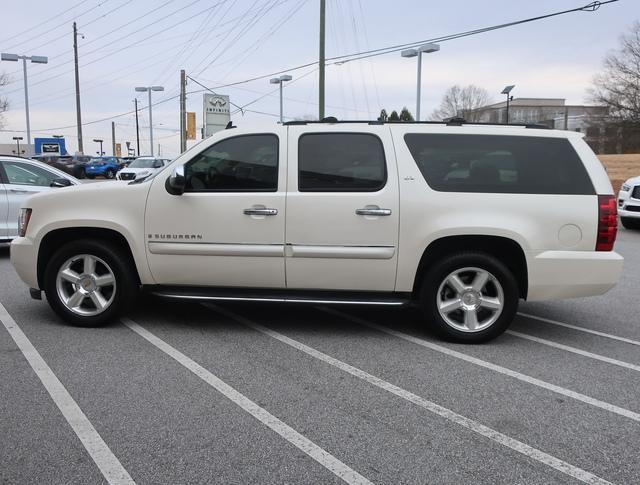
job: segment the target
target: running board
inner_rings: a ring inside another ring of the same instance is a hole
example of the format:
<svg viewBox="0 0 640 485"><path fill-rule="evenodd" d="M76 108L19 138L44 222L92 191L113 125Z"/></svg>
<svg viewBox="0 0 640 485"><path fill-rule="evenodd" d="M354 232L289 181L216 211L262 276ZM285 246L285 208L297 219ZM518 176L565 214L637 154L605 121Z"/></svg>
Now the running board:
<svg viewBox="0 0 640 485"><path fill-rule="evenodd" d="M298 290L225 288L151 286L144 286L143 290L147 293L166 298L176 299L210 301L244 301L290 303L331 304L400 306L410 304L412 293L376 292L332 291Z"/></svg>

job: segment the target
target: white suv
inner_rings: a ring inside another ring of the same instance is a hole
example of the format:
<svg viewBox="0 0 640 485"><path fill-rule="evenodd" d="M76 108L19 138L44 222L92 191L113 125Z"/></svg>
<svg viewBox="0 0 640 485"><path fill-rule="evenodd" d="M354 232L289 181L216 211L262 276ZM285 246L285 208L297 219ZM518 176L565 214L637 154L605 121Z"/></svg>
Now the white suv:
<svg viewBox="0 0 640 485"><path fill-rule="evenodd" d="M618 209L622 225L628 229L640 229L640 176L638 176L627 180L622 186L618 195Z"/></svg>
<svg viewBox="0 0 640 485"><path fill-rule="evenodd" d="M37 299L43 289L52 308L68 323L91 327L112 320L132 303L138 290L176 299L277 301L393 305L419 303L426 321L447 338L475 343L501 334L514 318L519 299L540 300L600 295L615 285L622 271L623 257L612 251L616 233L616 199L602 165L578 133L521 126L472 125L455 120L449 123L296 122L259 129L237 128L221 131L176 158L168 169L129 184L92 184L31 198L22 209L19 238L12 243L11 262Z"/></svg>

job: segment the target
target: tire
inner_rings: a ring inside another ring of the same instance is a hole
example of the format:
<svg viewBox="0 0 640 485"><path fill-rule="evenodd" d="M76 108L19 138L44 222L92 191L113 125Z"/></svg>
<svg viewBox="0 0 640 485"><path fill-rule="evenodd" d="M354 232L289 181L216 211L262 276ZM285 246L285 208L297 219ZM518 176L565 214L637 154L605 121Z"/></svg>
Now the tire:
<svg viewBox="0 0 640 485"><path fill-rule="evenodd" d="M622 226L626 229L632 230L636 229L640 229L640 219L625 217L621 217L620 219Z"/></svg>
<svg viewBox="0 0 640 485"><path fill-rule="evenodd" d="M115 245L91 239L87 239L66 243L54 254L47 265L44 277L44 289L50 306L64 321L72 325L84 327L95 327L104 325L115 319L129 308L136 298L139 288L135 272L128 263L131 257ZM88 259L93 259L93 263L86 264ZM101 309L96 302L105 305ZM60 272L66 269L64 276Z"/></svg>
<svg viewBox="0 0 640 485"><path fill-rule="evenodd" d="M446 339L463 343L481 343L492 339L503 333L514 319L517 310L519 297L518 284L513 274L506 266L493 256L480 252L460 252L446 257L429 268L423 278L419 293L420 305L427 320L438 334ZM474 281L481 287L473 288ZM451 303L447 308L442 306L447 302Z"/></svg>
<svg viewBox="0 0 640 485"><path fill-rule="evenodd" d="M106 171L105 177L108 179L113 179L115 175L115 172L112 170L110 169Z"/></svg>

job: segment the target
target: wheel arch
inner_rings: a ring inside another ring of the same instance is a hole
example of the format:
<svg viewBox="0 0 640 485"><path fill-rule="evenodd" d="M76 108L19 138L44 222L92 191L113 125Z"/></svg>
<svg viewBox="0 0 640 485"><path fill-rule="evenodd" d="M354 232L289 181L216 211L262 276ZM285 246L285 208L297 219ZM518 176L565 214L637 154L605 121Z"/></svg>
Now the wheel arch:
<svg viewBox="0 0 640 485"><path fill-rule="evenodd" d="M83 239L94 239L110 243L123 250L129 259L129 264L135 269L135 273L138 283L141 283L140 273L135 261L131 247L124 235L113 229L94 227L75 227L71 228L65 228L55 229L47 233L40 242L38 251L37 266L37 277L39 288L44 288L44 276L47 263L58 248L71 241Z"/></svg>
<svg viewBox="0 0 640 485"><path fill-rule="evenodd" d="M413 287L414 296L419 293L424 273L428 268L429 262L460 251L480 251L492 255L504 263L514 275L518 284L519 296L526 300L528 291L528 273L526 259L524 251L520 244L512 239L503 236L483 235L455 235L442 237L431 242L424 250L416 271Z"/></svg>

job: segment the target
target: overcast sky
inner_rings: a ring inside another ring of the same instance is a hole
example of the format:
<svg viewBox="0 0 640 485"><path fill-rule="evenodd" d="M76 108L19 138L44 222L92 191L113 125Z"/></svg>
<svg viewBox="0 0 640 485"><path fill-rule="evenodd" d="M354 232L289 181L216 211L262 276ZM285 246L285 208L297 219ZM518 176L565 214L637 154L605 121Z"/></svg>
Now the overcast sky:
<svg viewBox="0 0 640 485"><path fill-rule="evenodd" d="M71 152L77 148L72 43L72 23L75 19L83 36L79 41L83 124L131 111L135 95L146 108L146 93L134 93L135 85L163 85L166 91L153 94L156 102L178 94L180 68L205 85L214 87L317 61L318 48L319 0L25 0L6 2L3 9L0 52L49 56L49 65L28 64L32 136L64 135ZM440 52L424 56L422 113L424 118L437 106L445 90L453 84L476 84L495 94L495 102L504 99L499 93L506 84L515 84L514 97L565 97L569 103L582 104L592 76L600 69L602 57L617 45L619 36L640 16L639 0L619 0L592 13L580 12L442 43ZM326 52L328 57L427 39L582 6L591 0L446 0L327 0ZM405 59L395 53L326 68L326 114L343 119L376 118L381 108L415 110L416 59ZM245 121L277 122L278 98L267 78L215 91L231 96L231 101L252 111L232 116L236 125ZM285 85L285 117L318 116L317 65L291 72L295 81ZM0 71L9 75L11 83L0 90L0 95L9 99L10 109L4 116L4 131L0 132L0 143L6 143L26 129L21 64L1 62ZM156 146L160 142L163 155L174 156L179 152L177 97L153 108ZM103 138L110 154L111 120L83 126L86 154L97 150L93 138ZM129 114L115 118L117 142L135 142L134 116ZM202 91L188 96L187 111L196 111L198 126L202 123ZM148 152L148 112L140 111L142 153ZM196 83L189 82L188 91L202 90Z"/></svg>

